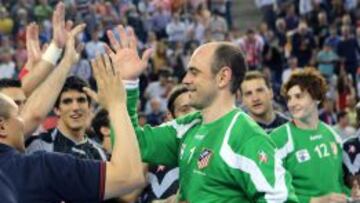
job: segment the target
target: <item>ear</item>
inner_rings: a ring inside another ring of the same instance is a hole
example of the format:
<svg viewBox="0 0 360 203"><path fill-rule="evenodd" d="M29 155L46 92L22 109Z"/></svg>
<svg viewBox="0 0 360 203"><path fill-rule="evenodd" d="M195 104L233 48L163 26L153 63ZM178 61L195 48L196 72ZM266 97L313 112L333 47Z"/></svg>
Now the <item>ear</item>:
<svg viewBox="0 0 360 203"><path fill-rule="evenodd" d="M230 85L232 75L232 71L230 67L226 66L225 66L221 68L219 72L218 72L216 77L217 83L220 88L222 88L226 87Z"/></svg>
<svg viewBox="0 0 360 203"><path fill-rule="evenodd" d="M101 127L100 128L100 133L101 131L102 135L107 136L109 136L111 131L110 132L110 128L103 126Z"/></svg>
<svg viewBox="0 0 360 203"><path fill-rule="evenodd" d="M6 119L4 117L0 117L0 138L6 137L7 136L6 123Z"/></svg>

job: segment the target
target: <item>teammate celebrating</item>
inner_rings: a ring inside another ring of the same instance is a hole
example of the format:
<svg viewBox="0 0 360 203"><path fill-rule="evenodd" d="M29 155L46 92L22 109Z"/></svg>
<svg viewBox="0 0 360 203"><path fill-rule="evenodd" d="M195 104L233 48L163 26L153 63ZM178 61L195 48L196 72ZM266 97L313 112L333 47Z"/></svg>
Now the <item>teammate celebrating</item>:
<svg viewBox="0 0 360 203"><path fill-rule="evenodd" d="M283 160L284 166L292 175L295 192L301 202L321 203L336 202L346 202L346 198L345 194L347 190L343 183L342 160L342 151L340 138L332 128L319 120L318 105L324 100L327 88L325 80L318 71L310 68L303 70L299 70L293 73L290 78L283 86L282 93L287 101L288 108L294 120L285 124L276 129L270 134L279 149L278 154Z"/></svg>
<svg viewBox="0 0 360 203"><path fill-rule="evenodd" d="M190 60L187 73L183 81L188 88L191 101L190 105L199 111L169 122L158 127L153 128L149 126L142 128L137 123L136 107L139 93L136 82L132 82L132 87L128 86L127 96L128 100L128 110L133 122L140 145L143 160L152 164L160 164L170 166L180 166L181 200L192 202L298 202L292 188L289 174L283 169L280 159L276 157L275 147L266 134L252 119L239 109L235 107L235 95L244 77L246 70L246 65L241 51L233 45L225 42L204 44L196 50ZM148 51L141 60L136 52L136 40L132 30L129 30L129 37L125 31L120 25L119 30L121 42L117 42L112 32L107 33L115 53L110 53L117 68L124 70L122 74L126 80L133 80L137 78L147 65Z"/></svg>

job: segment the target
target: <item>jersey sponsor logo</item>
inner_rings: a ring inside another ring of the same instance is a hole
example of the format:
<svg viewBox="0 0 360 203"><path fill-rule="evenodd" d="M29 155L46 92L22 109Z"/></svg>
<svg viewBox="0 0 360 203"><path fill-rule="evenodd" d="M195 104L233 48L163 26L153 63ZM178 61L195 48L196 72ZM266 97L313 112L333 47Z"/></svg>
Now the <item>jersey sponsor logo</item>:
<svg viewBox="0 0 360 203"><path fill-rule="evenodd" d="M296 154L297 159L299 163L302 163L310 160L311 158L309 153L308 150L304 149L297 151Z"/></svg>
<svg viewBox="0 0 360 203"><path fill-rule="evenodd" d="M265 152L261 150L261 151L258 152L258 157L260 164L262 163L266 163L264 164L268 163L268 156Z"/></svg>
<svg viewBox="0 0 360 203"><path fill-rule="evenodd" d="M312 141L322 139L322 135L320 134L318 135L316 135L310 136L310 140Z"/></svg>
<svg viewBox="0 0 360 203"><path fill-rule="evenodd" d="M213 153L212 152L212 151L208 149L204 149L200 154L197 164L199 169L203 169L208 166L209 163Z"/></svg>
<svg viewBox="0 0 360 203"><path fill-rule="evenodd" d="M195 135L195 139L200 140L202 140L203 139L205 135L197 134Z"/></svg>

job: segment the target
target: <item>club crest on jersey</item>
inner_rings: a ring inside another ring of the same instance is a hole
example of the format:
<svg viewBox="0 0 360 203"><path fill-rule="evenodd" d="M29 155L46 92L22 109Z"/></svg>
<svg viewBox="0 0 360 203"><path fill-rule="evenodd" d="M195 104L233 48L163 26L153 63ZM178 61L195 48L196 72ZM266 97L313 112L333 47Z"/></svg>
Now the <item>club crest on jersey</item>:
<svg viewBox="0 0 360 203"><path fill-rule="evenodd" d="M204 149L200 154L197 164L198 164L198 168L201 169L202 169L208 166L209 163L213 153L212 152L212 151L208 149Z"/></svg>
<svg viewBox="0 0 360 203"><path fill-rule="evenodd" d="M311 158L309 153L308 150L304 149L297 151L296 154L297 159L299 163L302 163L310 160Z"/></svg>
<svg viewBox="0 0 360 203"><path fill-rule="evenodd" d="M338 147L336 143L334 142L332 142L331 145L331 147L335 156L336 155L338 154Z"/></svg>
<svg viewBox="0 0 360 203"><path fill-rule="evenodd" d="M260 163L262 163L266 164L268 161L268 156L265 152L261 150L261 151L258 152L258 158Z"/></svg>

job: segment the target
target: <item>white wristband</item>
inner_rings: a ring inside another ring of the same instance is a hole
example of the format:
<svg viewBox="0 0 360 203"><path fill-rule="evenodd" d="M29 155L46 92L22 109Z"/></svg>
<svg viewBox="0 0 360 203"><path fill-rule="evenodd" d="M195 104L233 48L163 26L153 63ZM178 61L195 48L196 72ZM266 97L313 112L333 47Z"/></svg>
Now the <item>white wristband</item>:
<svg viewBox="0 0 360 203"><path fill-rule="evenodd" d="M133 89L137 89L139 85L139 79L135 79L137 80L122 80L124 84L126 89L129 90Z"/></svg>
<svg viewBox="0 0 360 203"><path fill-rule="evenodd" d="M47 48L45 52L42 56L42 59L54 65L56 65L57 62L61 56L63 50L59 48L54 44L56 43L50 43L49 47Z"/></svg>

